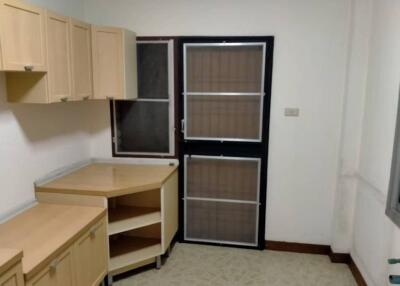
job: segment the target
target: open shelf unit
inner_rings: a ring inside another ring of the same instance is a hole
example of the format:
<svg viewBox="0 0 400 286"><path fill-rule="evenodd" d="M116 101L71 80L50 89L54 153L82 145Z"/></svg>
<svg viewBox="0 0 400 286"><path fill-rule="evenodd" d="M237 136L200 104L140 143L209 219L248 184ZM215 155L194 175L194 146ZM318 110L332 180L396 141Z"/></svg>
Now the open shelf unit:
<svg viewBox="0 0 400 286"><path fill-rule="evenodd" d="M121 205L116 208L110 208L109 213L109 225L108 234L112 235L150 225L161 222L161 211L157 208L145 207L125 206Z"/></svg>
<svg viewBox="0 0 400 286"><path fill-rule="evenodd" d="M126 235L118 235L116 238L110 239L110 255L109 272L112 273L124 268L128 265L133 265L140 262L160 255L161 251L161 238L157 238L134 236Z"/></svg>

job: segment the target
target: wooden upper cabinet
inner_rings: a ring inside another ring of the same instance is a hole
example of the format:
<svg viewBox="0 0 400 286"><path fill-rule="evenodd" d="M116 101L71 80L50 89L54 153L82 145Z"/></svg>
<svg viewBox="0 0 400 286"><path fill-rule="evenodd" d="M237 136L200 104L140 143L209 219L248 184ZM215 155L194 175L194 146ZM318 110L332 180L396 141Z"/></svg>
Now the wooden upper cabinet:
<svg viewBox="0 0 400 286"><path fill-rule="evenodd" d="M93 86L92 63L92 50L91 29L91 25L71 18L70 30L71 36L71 53L72 75L72 80L73 96L75 100L84 100L92 98L93 94Z"/></svg>
<svg viewBox="0 0 400 286"><path fill-rule="evenodd" d="M134 33L123 29L107 27L92 26L92 40L93 62L93 73L94 99L133 99L137 98L137 74L136 51L136 37Z"/></svg>
<svg viewBox="0 0 400 286"><path fill-rule="evenodd" d="M48 78L49 102L55 102L66 101L72 98L71 64L70 39L70 22L69 18L49 11L47 13L47 23L46 27L47 31L48 65Z"/></svg>
<svg viewBox="0 0 400 286"><path fill-rule="evenodd" d="M47 71L46 48L45 21L46 10L30 4L17 0L0 0L0 34L2 62L2 70L9 71Z"/></svg>

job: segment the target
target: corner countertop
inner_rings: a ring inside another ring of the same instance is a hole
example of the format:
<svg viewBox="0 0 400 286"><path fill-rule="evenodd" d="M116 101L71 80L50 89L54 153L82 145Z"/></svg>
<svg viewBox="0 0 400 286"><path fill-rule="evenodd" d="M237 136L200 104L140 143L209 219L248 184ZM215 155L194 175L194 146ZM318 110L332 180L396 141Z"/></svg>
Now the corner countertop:
<svg viewBox="0 0 400 286"><path fill-rule="evenodd" d="M150 190L161 188L163 184L176 170L178 166L160 165L146 165L124 164L100 163L93 163L63 176L62 176L42 185L36 186L36 192L58 193L82 195L103 196L108 198Z"/></svg>

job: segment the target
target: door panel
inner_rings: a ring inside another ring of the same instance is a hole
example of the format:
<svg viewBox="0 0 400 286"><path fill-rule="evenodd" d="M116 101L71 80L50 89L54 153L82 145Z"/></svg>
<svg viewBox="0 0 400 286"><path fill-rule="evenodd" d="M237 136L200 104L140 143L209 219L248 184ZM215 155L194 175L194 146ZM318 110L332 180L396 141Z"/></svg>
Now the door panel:
<svg viewBox="0 0 400 286"><path fill-rule="evenodd" d="M92 60L91 28L89 24L72 19L71 20L71 52L73 95L77 100L87 99L91 98L93 95Z"/></svg>
<svg viewBox="0 0 400 286"><path fill-rule="evenodd" d="M32 68L32 71L47 71L46 55L45 20L45 10L36 6L32 5L16 0L6 0L0 2L0 22L2 46L3 66L3 70L18 71L23 71L27 68Z"/></svg>
<svg viewBox="0 0 400 286"><path fill-rule="evenodd" d="M106 224L105 220L103 220L97 224L75 244L75 251L76 255L75 259L77 278L77 286L98 286L95 284L100 283L102 277L106 274L107 268L107 260L108 254Z"/></svg>
<svg viewBox="0 0 400 286"><path fill-rule="evenodd" d="M68 18L48 11L47 16L47 30L48 52L48 63L49 67L48 76L50 102L58 102L62 100L70 99L72 96L71 75L70 46L70 23Z"/></svg>
<svg viewBox="0 0 400 286"><path fill-rule="evenodd" d="M262 132L264 88L265 51L266 47L265 43L188 43L183 46L184 68L184 120L185 124L184 137L188 140L210 140L262 142Z"/></svg>

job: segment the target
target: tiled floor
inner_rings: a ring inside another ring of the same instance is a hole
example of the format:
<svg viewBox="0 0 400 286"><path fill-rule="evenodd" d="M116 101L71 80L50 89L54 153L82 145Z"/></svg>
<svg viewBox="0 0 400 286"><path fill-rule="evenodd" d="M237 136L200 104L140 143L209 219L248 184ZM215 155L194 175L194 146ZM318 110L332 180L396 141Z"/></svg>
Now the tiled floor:
<svg viewBox="0 0 400 286"><path fill-rule="evenodd" d="M250 250L189 244L176 244L170 257L160 270L151 269L116 282L112 285L122 286L246 286L353 286L357 285L347 265L341 264L332 264L327 256L289 253L282 252Z"/></svg>

